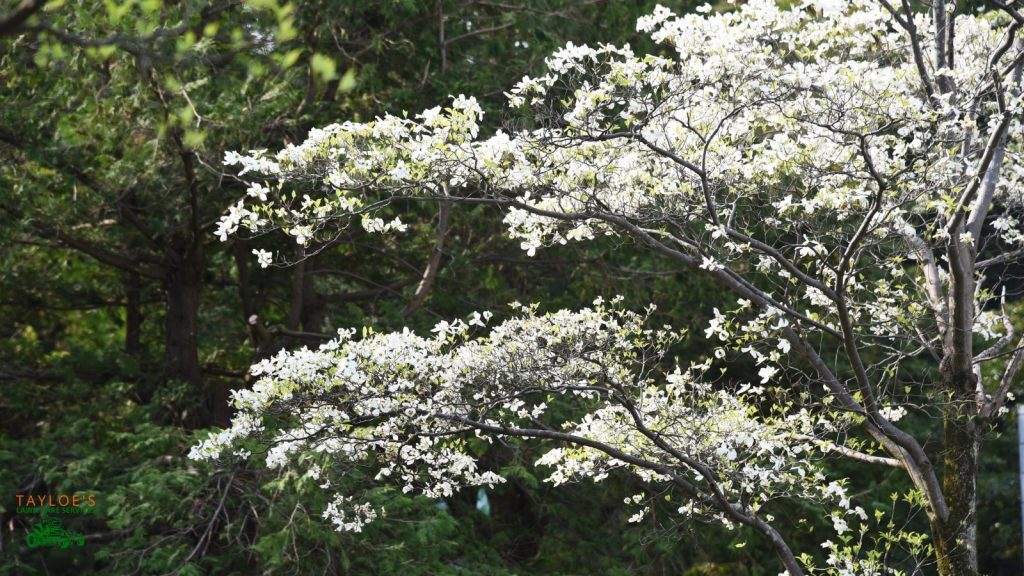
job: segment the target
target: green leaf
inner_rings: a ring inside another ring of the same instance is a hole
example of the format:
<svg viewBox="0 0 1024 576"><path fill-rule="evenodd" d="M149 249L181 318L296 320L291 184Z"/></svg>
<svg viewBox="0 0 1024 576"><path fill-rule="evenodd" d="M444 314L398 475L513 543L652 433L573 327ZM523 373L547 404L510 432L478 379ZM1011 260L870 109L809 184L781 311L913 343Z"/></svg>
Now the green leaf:
<svg viewBox="0 0 1024 576"><path fill-rule="evenodd" d="M190 129L185 131L183 142L186 147L191 148L197 148L201 147L206 137L206 133L203 131Z"/></svg>
<svg viewBox="0 0 1024 576"><path fill-rule="evenodd" d="M285 69L289 68L294 65L303 52L303 49L299 48L290 51L285 54L282 58L280 62L281 67Z"/></svg>
<svg viewBox="0 0 1024 576"><path fill-rule="evenodd" d="M336 64L331 58L322 54L314 54L310 61L310 65L316 77L325 82L332 80L336 77Z"/></svg>
<svg viewBox="0 0 1024 576"><path fill-rule="evenodd" d="M342 77L339 84L339 89L343 92L348 92L354 89L357 84L355 68L349 68Z"/></svg>

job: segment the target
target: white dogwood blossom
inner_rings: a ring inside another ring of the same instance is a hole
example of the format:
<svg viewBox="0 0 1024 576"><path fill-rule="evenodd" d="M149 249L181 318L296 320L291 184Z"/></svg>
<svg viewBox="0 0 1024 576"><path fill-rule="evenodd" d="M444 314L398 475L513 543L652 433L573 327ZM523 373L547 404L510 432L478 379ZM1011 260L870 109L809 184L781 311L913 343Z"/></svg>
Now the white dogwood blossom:
<svg viewBox="0 0 1024 576"><path fill-rule="evenodd" d="M477 335L489 315L473 314L469 322L438 323L429 339L407 331L356 338L350 330L316 350L284 351L253 366L252 373L259 378L251 389L233 391L232 405L238 410L231 428L214 435L192 449L192 459L212 459L232 450L243 438L258 437L268 443L267 467L298 466L306 477L318 478L324 473L318 464L298 457L307 453L327 456L335 469L376 464L376 481L398 483L402 490L438 498L451 497L460 487L501 483L501 476L480 470L465 441L476 434L492 438L539 438L559 441L536 462L549 469L552 484L585 479L600 481L618 469L635 474L653 487L674 487L690 498L680 514L718 519L728 525L752 522L757 511L776 499L793 496L831 504L838 524L851 510L844 490L821 472L816 437L838 433L842 426L801 410L778 405L765 415L760 408L767 390L761 387L720 388L704 380L710 363L664 372L652 368L681 334L647 327L646 316L597 303L591 308L538 315L534 307L519 306L520 315ZM338 494L323 514L342 530L359 531L380 512L347 494ZM548 417L547 407L553 394L576 405L579 418ZM269 431L261 424L264 418L283 415L290 424Z"/></svg>
<svg viewBox="0 0 1024 576"><path fill-rule="evenodd" d="M407 467L386 473L427 494L444 494L458 485L493 482L446 433L406 439L410 430L431 429L443 422L498 436L545 413L521 395L532 373L505 371L507 362L525 362L535 370L554 350L512 337L511 326L549 342L582 321L610 338L599 362L608 371L600 387L626 386L620 396L596 390L589 352L581 348L557 349L565 364L551 376L559 394L601 401L567 430L543 436L564 443L544 456L555 482L626 468L650 482L672 482L693 498L687 509L751 526L769 540L790 575L806 569L754 505L780 494L828 499L838 495L803 462L812 449L906 472L928 517L938 570L942 575L977 574L975 494L978 448L989 422L1002 413L1024 354L1007 311L996 302L1009 278L985 273L1024 257L1021 76L1024 51L1017 35L1024 18L1010 3L981 14L958 13L956 5L935 3L928 13L885 0L806 0L785 10L769 0L752 0L723 11L705 9L679 17L661 6L636 26L659 45L658 54L638 55L628 46L568 44L548 58L544 75L524 78L507 92L515 130L481 132L482 111L475 99L461 95L411 118L385 115L366 123L346 122L311 131L307 141L276 152L227 153L224 160L257 183L220 219L218 236L282 229L301 245L320 241L336 221L357 218L369 232L404 231L402 220L382 215L393 198L500 205L508 232L531 257L542 247L612 235L628 238L685 269L711 277L736 297L736 307L716 312L706 331L716 363L747 356L769 394L759 401L703 384L698 369L668 373L660 380L630 372L631 347L605 333L601 311L531 316L495 328L487 339L466 338L467 323L439 324L429 341L408 333L338 340L336 350L292 352L260 366L262 387L239 397L241 412L235 428L199 448L199 454L258 430L262 409L288 401L301 426L276 437L273 464L303 449L329 449L357 459L380 454ZM943 421L943 449L933 452L897 424L911 413ZM885 574L883 564L828 546L835 569ZM930 386L906 386L903 366L910 357L933 363ZM844 533L852 520L849 504L840 496L833 526ZM308 444L319 430L339 427L341 439ZM788 381L801 389L791 406L780 391ZM339 401L304 405L301 400L337 392ZM375 382L351 396L349 378ZM666 454L674 464L665 468L641 466ZM586 443L600 436L605 450Z"/></svg>

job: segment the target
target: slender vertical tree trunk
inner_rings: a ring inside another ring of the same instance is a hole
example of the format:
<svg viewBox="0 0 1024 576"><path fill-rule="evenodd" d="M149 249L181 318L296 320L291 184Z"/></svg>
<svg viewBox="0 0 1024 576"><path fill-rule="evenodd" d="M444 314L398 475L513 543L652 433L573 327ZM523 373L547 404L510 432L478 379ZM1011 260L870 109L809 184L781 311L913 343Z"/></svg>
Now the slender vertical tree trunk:
<svg viewBox="0 0 1024 576"><path fill-rule="evenodd" d="M316 290L313 273L319 257L315 255L308 258L305 267L302 282L302 304L300 318L303 330L307 332L318 333L323 330L325 317L324 312L324 299Z"/></svg>
<svg viewBox="0 0 1024 576"><path fill-rule="evenodd" d="M303 304L305 277L306 258L304 246L297 245L294 250L293 256L295 260L292 270L292 281L289 318L287 324L289 330L296 331L300 329Z"/></svg>
<svg viewBox="0 0 1024 576"><path fill-rule="evenodd" d="M292 288L289 317L287 328L293 331L318 332L322 329L323 321L323 299L316 293L312 272L315 268L316 254L306 256L305 248L298 246L294 255L296 263L293 269ZM295 339L290 337L289 344Z"/></svg>
<svg viewBox="0 0 1024 576"><path fill-rule="evenodd" d="M236 268L238 279L238 292L242 310L242 314L247 324L251 316L256 314L256 308L250 293L249 282L249 269L247 260L250 256L246 251L247 246L241 240L236 240L232 245L232 255Z"/></svg>
<svg viewBox="0 0 1024 576"><path fill-rule="evenodd" d="M141 351L141 326L142 322L141 303L141 293L140 278L138 274L133 272L127 272L125 279L126 312L125 329L125 353L131 356L138 356Z"/></svg>

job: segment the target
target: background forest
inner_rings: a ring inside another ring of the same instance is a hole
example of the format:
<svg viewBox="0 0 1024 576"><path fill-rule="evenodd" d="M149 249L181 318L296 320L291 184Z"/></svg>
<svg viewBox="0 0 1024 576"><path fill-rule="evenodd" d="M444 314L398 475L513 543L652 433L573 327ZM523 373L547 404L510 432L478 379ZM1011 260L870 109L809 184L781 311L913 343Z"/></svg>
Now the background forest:
<svg viewBox="0 0 1024 576"><path fill-rule="evenodd" d="M209 469L186 458L190 447L211 429L229 424L228 393L248 385L247 366L283 348L314 347L342 327L428 331L437 320L489 309L501 317L508 302L542 302L549 311L621 293L630 309L656 303L656 321L690 329L676 354L685 361L702 359L704 324L725 296L705 280L695 279L618 239L547 249L529 258L505 235L492 207L462 205L442 214L432 205L400 207L416 214L403 237L371 236L357 226L340 230L335 240L299 251L281 235L220 242L214 234L216 220L246 187L221 165L225 151L271 148L302 140L310 128L348 119L365 120L387 111L420 112L461 93L478 96L491 131L502 125L503 92L525 74L540 74L546 53L566 43L631 43L638 52L655 49L634 31L636 18L653 10L654 1L564 0L196 1L0 1L0 431L0 574L689 574L777 574L775 559L759 539L714 525L680 525L658 510L640 524L628 524L623 498L632 493L629 479L554 488L535 477L531 445L477 447L482 461L511 480L487 492L468 491L444 502L379 490L389 515L359 534L337 533L320 517L326 502L316 480L257 468ZM1009 420L984 448L980 492L982 571L989 574L1022 574L1015 435ZM97 514L69 519L67 526L86 534L83 547L28 549L23 536L37 518L17 514L16 493L95 493ZM905 485L894 472L851 481L858 498L878 508L908 508ZM259 269L252 252L261 249L291 255L292 266ZM934 421L911 422L925 434L940 434ZM698 3L662 1L680 13ZM815 526L796 527L813 542ZM915 381L930 378L923 366Z"/></svg>

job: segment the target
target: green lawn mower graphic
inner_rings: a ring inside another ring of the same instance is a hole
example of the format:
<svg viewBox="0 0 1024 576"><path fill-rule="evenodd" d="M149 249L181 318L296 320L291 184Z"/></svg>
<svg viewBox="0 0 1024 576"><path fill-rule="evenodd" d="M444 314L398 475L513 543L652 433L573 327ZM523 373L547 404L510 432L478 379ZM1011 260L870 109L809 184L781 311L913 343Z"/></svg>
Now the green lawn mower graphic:
<svg viewBox="0 0 1024 576"><path fill-rule="evenodd" d="M66 530L57 518L44 518L27 533L26 542L30 549L47 546L52 547L56 546L66 550L72 543L82 547L85 542L83 533Z"/></svg>

